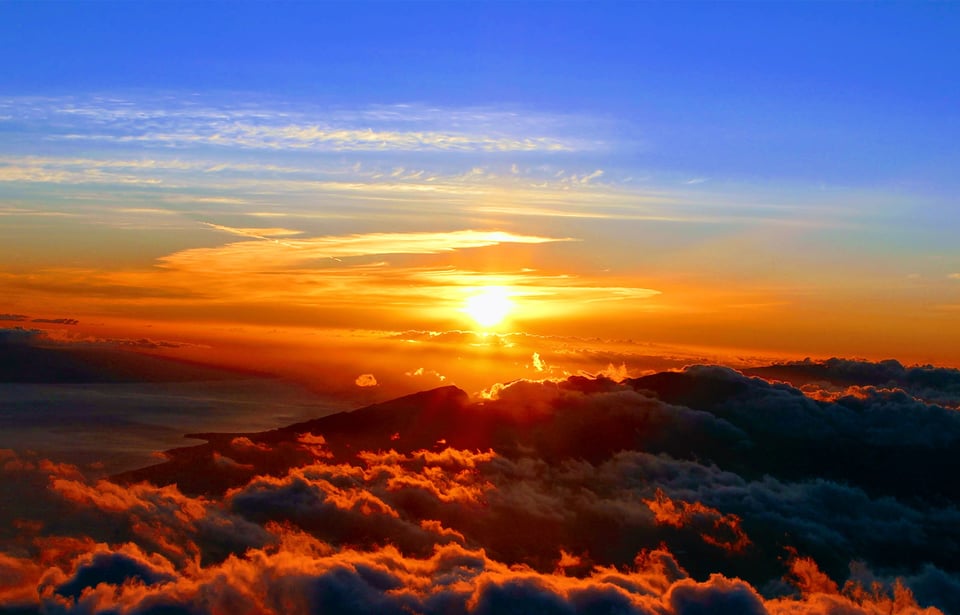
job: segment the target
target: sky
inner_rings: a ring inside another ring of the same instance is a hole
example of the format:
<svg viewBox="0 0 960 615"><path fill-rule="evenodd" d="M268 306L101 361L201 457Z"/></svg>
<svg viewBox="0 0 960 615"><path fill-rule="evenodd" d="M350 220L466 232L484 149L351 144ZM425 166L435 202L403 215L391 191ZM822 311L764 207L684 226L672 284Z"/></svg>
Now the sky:
<svg viewBox="0 0 960 615"><path fill-rule="evenodd" d="M409 331L523 334L550 341L597 350L628 342L710 357L860 357L958 366L960 291L957 191L959 9L951 3L409 3L4 3L0 47L6 68L0 76L0 282L8 315L80 322L50 329L59 337L145 337L148 326L173 341L210 346L218 331L245 331L248 338L394 334ZM476 301L495 314L477 317Z"/></svg>
<svg viewBox="0 0 960 615"><path fill-rule="evenodd" d="M0 614L297 614L301 613L631 615L941 615L960 612L960 243L960 78L960 4L941 2L24 2L0 2Z"/></svg>

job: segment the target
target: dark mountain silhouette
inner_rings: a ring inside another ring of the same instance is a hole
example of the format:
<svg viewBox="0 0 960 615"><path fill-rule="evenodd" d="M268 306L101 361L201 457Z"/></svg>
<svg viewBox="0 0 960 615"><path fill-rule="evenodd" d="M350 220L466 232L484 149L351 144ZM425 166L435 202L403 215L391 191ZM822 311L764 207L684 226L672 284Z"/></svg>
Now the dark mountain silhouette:
<svg viewBox="0 0 960 615"><path fill-rule="evenodd" d="M954 446L960 444L960 416L954 410L920 402L901 393L879 395L869 399L844 398L834 402L815 401L791 386L748 377L725 368L700 366L681 372L667 372L617 383L605 378L572 377L562 382L518 382L506 386L498 399L471 402L465 392L451 385L261 433L205 433L189 435L207 443L167 451L167 462L119 475L118 480L176 484L187 493L219 494L260 474L279 475L317 459L319 437L323 437L322 452L339 463L356 463L357 452L394 450L401 453L441 449L492 450L507 457L533 456L555 464L577 459L600 464L622 451L638 451L710 463L757 481L768 475L792 481L826 479L858 485L871 495L931 499L960 497L960 486L946 478L960 471Z"/></svg>
<svg viewBox="0 0 960 615"><path fill-rule="evenodd" d="M463 434L452 446L477 447L483 439L475 431L462 428L470 422L465 410L469 405L467 393L454 386L447 386L372 405L349 412L343 412L269 431L252 434L236 433L211 433L189 434L185 437L208 440L206 444L167 451L168 461L158 465L121 474L117 478L125 482L148 481L157 484L176 484L186 493L216 493L241 484L257 473L279 473L311 461L314 456L297 442L303 434L323 435L327 449L337 457L351 456L360 450L385 450L391 448L404 451L433 448L445 435ZM238 438L247 438L253 446L239 447L233 442ZM223 458L234 460L234 465L222 463Z"/></svg>
<svg viewBox="0 0 960 615"><path fill-rule="evenodd" d="M730 379L719 376L712 377L684 372L663 372L639 378L626 380L625 384L639 391L649 391L665 402L698 410L708 411L737 396L747 393L749 389L749 384L741 380L731 381Z"/></svg>

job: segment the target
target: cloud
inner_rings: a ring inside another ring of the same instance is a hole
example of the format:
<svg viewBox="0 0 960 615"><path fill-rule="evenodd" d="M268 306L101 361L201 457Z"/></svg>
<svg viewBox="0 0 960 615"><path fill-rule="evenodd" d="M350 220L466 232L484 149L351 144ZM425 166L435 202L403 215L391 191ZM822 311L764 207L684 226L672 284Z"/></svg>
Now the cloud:
<svg viewBox="0 0 960 615"><path fill-rule="evenodd" d="M241 205L231 212L308 218L354 217L373 210L394 216L399 204L407 214L434 223L438 214L531 216L733 224L835 225L849 216L851 202L876 200L844 196L845 207L821 207L816 215L796 215L810 212L809 204L771 203L767 190L753 186L732 194L713 191L723 208L705 207L701 197L679 189L672 177L638 183L622 172L598 169L576 154L606 150L623 143L623 131L601 118L580 115L533 112L529 109L449 108L405 104L347 109L258 100L192 95L189 103L124 96L8 97L0 101L7 131L23 140L40 136L64 155L0 157L0 182L30 182L63 197L66 186L72 186L70 211L30 206L0 211L0 215L82 217L103 225L184 226L194 214L203 218L224 214L211 204ZM96 143L109 144L110 157L78 156L70 150ZM129 207L129 202L145 199L174 207ZM76 207L79 198L88 198L90 206ZM260 162L243 162L255 152Z"/></svg>
<svg viewBox="0 0 960 615"><path fill-rule="evenodd" d="M53 324L74 325L79 324L79 320L70 318L57 318L53 319L45 318L35 318L31 320L31 322L40 323Z"/></svg>
<svg viewBox="0 0 960 615"><path fill-rule="evenodd" d="M446 376L445 376L434 370L427 370L421 366L416 369L411 371L405 372L405 375L409 377L431 377L436 379L440 382L446 381Z"/></svg>
<svg viewBox="0 0 960 615"><path fill-rule="evenodd" d="M654 513L656 522L680 528L691 526L699 529L701 537L707 543L735 552L741 552L750 544L750 540L741 528L741 519L736 515L724 514L699 502L692 503L673 500L658 488L653 499L643 501Z"/></svg>
<svg viewBox="0 0 960 615"><path fill-rule="evenodd" d="M89 343L100 344L114 344L123 347L146 349L165 349L189 347L195 347L198 345L189 343L168 341L169 340L157 340L146 338L133 339L117 338L104 338L89 341Z"/></svg>
<svg viewBox="0 0 960 615"><path fill-rule="evenodd" d="M377 386L377 381L373 374L361 374L356 378L355 382L356 386L361 387L373 387Z"/></svg>
<svg viewBox="0 0 960 615"><path fill-rule="evenodd" d="M446 109L401 105L352 109L327 109L320 113L302 108L231 105L217 100L209 107L198 104L159 108L145 101L95 98L58 100L31 99L8 105L18 112L10 119L16 123L40 119L57 128L56 138L68 140L103 141L159 147L185 147L208 146L276 150L403 152L563 152L596 147L596 143L570 136L573 119L480 109ZM554 134L543 132L548 126Z"/></svg>
<svg viewBox="0 0 960 615"><path fill-rule="evenodd" d="M216 248L193 248L160 258L160 265L166 268L184 270L248 271L256 264L256 271L266 266L272 269L283 269L326 259L339 259L364 256L398 254L432 254L506 244L536 244L572 240L565 238L554 238L515 234L499 231L460 230L446 233L426 232L394 233L373 233L284 240L280 245L270 241L249 241L232 243Z"/></svg>
<svg viewBox="0 0 960 615"><path fill-rule="evenodd" d="M849 560L839 553L864 554L884 566L913 560L945 563L932 544L917 540L916 533L952 517L947 510L917 508L887 500L873 488L844 487L839 481L863 480L856 464L842 464L844 473L833 472L836 481L807 479L774 462L770 447L787 450L782 438L797 431L795 424L785 423L779 437L765 421L766 395L788 394L787 401L803 395L725 370L701 367L673 374L690 382L686 388L693 392L706 385L716 396L698 395L685 402L711 408L711 412L667 405L631 390L635 385L668 391L657 379L638 379L624 383L580 377L557 383L518 382L501 388L483 407L488 424L455 406L427 419L415 411L367 412L363 424L383 426L379 441L369 429L365 446L386 448L445 440L460 445L481 444L475 434L500 432L486 441L508 457L492 459L480 468L483 479L495 489L479 491L448 485L436 477L401 473L382 462L372 465L385 482L373 492L402 516L406 508L394 498L401 494L419 503L417 509L507 559L536 556L537 561L554 566L556 556L521 536L579 536L579 543L564 542L568 548L619 563L639 549L652 547L664 536L657 526L676 527L675 537L688 553L696 552L706 566L716 564L724 550L742 553L744 565L755 571L775 566L775 555L751 553L746 536L755 521L770 534L793 536L793 541L827 561L833 574ZM459 519L437 508L442 502L485 502L485 514L473 513L474 523ZM551 474L533 462L509 461L513 456L526 454L561 464L566 458L596 461ZM591 539L590 525L580 526L584 518L618 533L619 551ZM732 393L739 404L755 405L756 413L719 421L713 414L721 413ZM319 422L309 428L326 433L330 451L344 451L342 437ZM828 501L845 502L844 508L859 511L857 520L823 512ZM589 485L590 497L572 501L556 486ZM525 531L506 542L490 531L507 522ZM746 477L716 469L711 460L746 473ZM617 494L618 485L633 485L633 499ZM753 438L761 424L769 446ZM890 542L888 537L899 532L914 539ZM462 420L469 420L470 428L443 427ZM649 453L617 453L623 449L645 450ZM808 399L815 417L821 407ZM587 442L581 437L586 431L594 436ZM658 523L657 514L673 523ZM811 438L825 435L811 430ZM637 475L648 479L635 484ZM834 408L840 418L844 408Z"/></svg>
<svg viewBox="0 0 960 615"><path fill-rule="evenodd" d="M215 247L187 249L158 258L155 267L120 271L50 269L27 277L16 274L0 275L0 286L53 299L69 295L79 309L96 311L109 305L125 311L159 308L189 311L197 317L236 317L261 324L272 322L322 323L326 326L369 327L374 320L384 330L411 320L411 305L433 306L414 315L420 323L449 326L452 320L466 320L461 307L476 287L509 287L515 302L529 308L528 314L558 315L620 309L623 304L648 301L661 291L587 278L522 271L477 270L450 264L450 259L473 261L482 255L463 251L574 240L570 238L515 234L503 231L463 230L449 232L373 233L305 238L261 235ZM488 344L501 338L489 337L476 343ZM383 259L397 254L396 263Z"/></svg>
<svg viewBox="0 0 960 615"><path fill-rule="evenodd" d="M214 229L241 236L270 241L278 241L274 238L292 236L302 234L302 231L280 228L237 228L210 223L203 223Z"/></svg>
<svg viewBox="0 0 960 615"><path fill-rule="evenodd" d="M604 175L604 171L599 169L598 169L590 173L581 175L570 174L572 175L564 178L564 180L572 185L585 185L589 184L594 180L599 178Z"/></svg>
<svg viewBox="0 0 960 615"><path fill-rule="evenodd" d="M37 329L25 329L21 327L15 327L11 328L0 328L0 345L26 345L34 342L44 336L44 331Z"/></svg>
<svg viewBox="0 0 960 615"><path fill-rule="evenodd" d="M180 612L223 611L239 601L260 613L314 612L464 614L475 615L514 612L570 614L614 612L641 615L695 615L701 613L795 613L811 615L822 612L920 614L932 615L940 611L919 609L912 596L901 589L896 599L852 587L844 592L811 592L800 598L763 598L757 590L742 580L715 574L701 582L688 577L667 552L644 553L626 570L599 569L582 578L509 567L488 558L484 552L446 544L423 558L408 557L391 547L364 551L350 549L336 550L301 532L274 528L280 542L276 547L252 550L244 556L206 567L173 571L168 563L140 552L134 545L123 545L114 549L98 546L95 555L81 557L65 571L56 567L46 574L41 601L45 610L77 608L89 612L107 612L123 604L133 612L175 611Z"/></svg>
<svg viewBox="0 0 960 615"><path fill-rule="evenodd" d="M36 604L38 600L37 588L41 575L46 571L46 567L39 563L28 558L18 558L0 553L0 609L4 605Z"/></svg>
<svg viewBox="0 0 960 615"><path fill-rule="evenodd" d="M767 611L759 594L753 587L739 579L731 579L714 574L705 582L699 583L690 579L685 579L671 586L665 599L675 613L687 615L707 614L716 615L766 615Z"/></svg>
<svg viewBox="0 0 960 615"><path fill-rule="evenodd" d="M903 579L903 583L909 588L921 604L935 604L946 613L953 613L960 612L960 575L948 573L934 566L927 564L920 571ZM890 579L886 583L891 584Z"/></svg>
<svg viewBox="0 0 960 615"><path fill-rule="evenodd" d="M575 150L570 144L558 139L547 137L521 137L430 131L407 131L341 128L312 124L288 124L270 125L237 122L218 126L215 130L199 130L187 132L141 132L137 134L117 135L70 133L60 138L72 140L104 141L117 143L158 145L171 147L205 145L271 150L358 151L376 152L394 151L415 152L428 152L432 151L501 153L506 152L567 152Z"/></svg>
<svg viewBox="0 0 960 615"><path fill-rule="evenodd" d="M618 366L611 363L607 365L607 367L599 372L597 376L602 376L615 381L621 382L628 378L628 371L625 363L622 363Z"/></svg>
<svg viewBox="0 0 960 615"><path fill-rule="evenodd" d="M86 557L82 563L78 563L73 575L55 588L55 593L63 597L77 599L81 597L84 589L94 587L102 584L121 585L132 582L153 585L172 581L174 577L172 567L168 562L156 556L151 558L142 553L134 545L126 548L133 553L103 551L95 552Z"/></svg>
<svg viewBox="0 0 960 615"><path fill-rule="evenodd" d="M6 321L21 322L29 320L29 316L20 314L0 314L0 321Z"/></svg>
<svg viewBox="0 0 960 615"><path fill-rule="evenodd" d="M856 396L880 395L892 393L899 389L910 395L924 401L960 405L960 370L927 365L907 367L895 360L873 362L833 358L822 361L805 360L796 362L780 363L764 367L748 369L745 373L776 381L785 381L810 393L819 393L827 400L835 400L847 395Z"/></svg>

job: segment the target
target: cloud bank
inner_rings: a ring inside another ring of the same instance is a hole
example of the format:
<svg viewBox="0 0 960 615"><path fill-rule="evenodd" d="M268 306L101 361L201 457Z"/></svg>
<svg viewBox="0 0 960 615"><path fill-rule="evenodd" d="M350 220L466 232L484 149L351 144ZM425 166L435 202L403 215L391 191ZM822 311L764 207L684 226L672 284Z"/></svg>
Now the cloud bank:
<svg viewBox="0 0 960 615"><path fill-rule="evenodd" d="M1 485L9 493L31 494L1 512L0 601L9 612L158 613L250 612L455 613L821 614L954 613L960 609L960 493L956 485L960 416L955 409L912 396L903 389L872 389L865 395L811 396L798 388L715 366L694 366L632 379L574 376L561 381L516 381L492 388L484 400L472 400L457 387L445 387L263 433L201 434L206 444L169 451L161 464L109 478L25 453L0 452ZM846 374L893 368L890 364L860 364ZM956 370L941 370L937 381L950 382ZM826 363L815 369L837 370L842 364Z"/></svg>

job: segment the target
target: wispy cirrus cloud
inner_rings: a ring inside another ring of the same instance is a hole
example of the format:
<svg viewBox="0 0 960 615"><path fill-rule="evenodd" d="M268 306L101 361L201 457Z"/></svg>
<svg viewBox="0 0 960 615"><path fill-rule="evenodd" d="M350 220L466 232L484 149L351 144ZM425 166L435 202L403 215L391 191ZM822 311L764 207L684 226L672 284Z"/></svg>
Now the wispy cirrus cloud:
<svg viewBox="0 0 960 615"><path fill-rule="evenodd" d="M712 177L710 195L704 194L699 176L658 175L600 166L595 154L642 150L645 146L630 127L597 117L539 111L527 108L439 107L422 104L373 105L351 108L325 107L263 98L184 95L173 93L147 99L128 96L0 97L0 125L14 137L0 155L0 182L48 184L52 193L61 185L113 186L115 190L144 191L133 198L171 198L174 190L190 195L246 201L258 198L283 200L282 207L309 197L324 198L324 208L348 216L345 200L406 206L410 215L443 211L456 215L537 217L740 225L758 223L812 227L848 225L882 196L875 194L791 194L789 189L773 194L761 184L737 185ZM88 153L95 142L103 160ZM423 206L424 200L447 201Z"/></svg>
<svg viewBox="0 0 960 615"><path fill-rule="evenodd" d="M333 108L320 110L270 103L239 105L210 100L205 104L190 104L171 100L163 107L141 101L101 97L85 99L7 99L0 102L0 111L10 111L5 122L30 128L42 124L46 138L174 147L214 146L252 149L379 152L568 152L597 148L598 142L575 136L574 118L484 109L446 109L412 105L383 106L346 110Z"/></svg>
<svg viewBox="0 0 960 615"><path fill-rule="evenodd" d="M52 184L87 184L142 185L159 184L160 180L143 174L118 172L116 165L106 170L102 164L80 166L69 162L65 164L41 162L27 158L22 160L5 158L0 160L0 183L22 182ZM125 167L131 169L136 167Z"/></svg>
<svg viewBox="0 0 960 615"><path fill-rule="evenodd" d="M335 151L439 151L462 152L530 152L535 151L558 152L573 151L573 147L560 140L544 137L517 137L429 131L414 131L408 132L383 130L339 128L327 125L312 124L302 125L262 126L237 123L218 127L216 131L151 132L132 135L111 135L67 134L60 137L66 139L110 141L121 143L146 143L171 146L197 145L232 146L254 149L309 149Z"/></svg>
<svg viewBox="0 0 960 615"><path fill-rule="evenodd" d="M302 231L276 227L266 228L236 228L207 222L206 225L214 229L237 235L255 239L274 240L278 237L287 237L302 234Z"/></svg>
<svg viewBox="0 0 960 615"><path fill-rule="evenodd" d="M703 203L703 196L687 191L627 185L602 169L574 172L543 165L515 173L502 163L458 168L445 162L400 167L384 159L364 162L326 161L278 164L228 160L233 152L226 150L226 158L214 156L208 151L170 158L168 154L142 158L89 158L45 156L0 157L0 183L46 185L54 197L63 186L83 186L83 190L58 197L73 203L69 214L79 215L78 200L95 200L102 214L107 204L123 192L141 202L199 205L253 215L305 217L358 217L356 203L392 216L400 206L405 216L480 216L497 220L514 218L528 221L543 218L734 225L755 224L816 228L857 225L856 208L848 203L829 203L830 207L756 198L736 193L714 192L710 206ZM21 207L16 211L24 215L40 215L39 210ZM304 199L322 199L322 206L305 205ZM101 191L94 195L84 195L92 186Z"/></svg>

